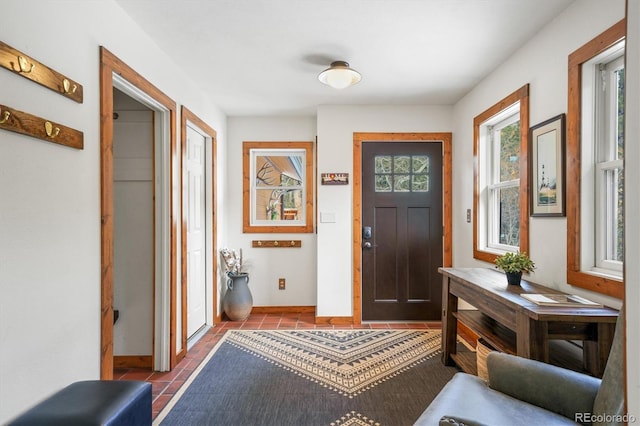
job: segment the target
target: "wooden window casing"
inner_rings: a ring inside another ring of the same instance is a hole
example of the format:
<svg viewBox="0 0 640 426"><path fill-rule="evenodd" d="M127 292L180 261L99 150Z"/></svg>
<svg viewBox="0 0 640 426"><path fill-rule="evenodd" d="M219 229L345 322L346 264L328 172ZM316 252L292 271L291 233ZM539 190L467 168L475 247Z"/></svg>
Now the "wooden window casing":
<svg viewBox="0 0 640 426"><path fill-rule="evenodd" d="M621 299L624 297L624 280L587 272L581 269L581 137L580 133L582 106L581 94L582 88L582 65L625 38L627 21L623 19L569 55L568 64L568 99L567 122L567 161L566 165L567 203L567 283L572 285Z"/></svg>
<svg viewBox="0 0 640 426"><path fill-rule="evenodd" d="M529 103L529 85L526 84L474 118L474 211L473 234L473 255L476 259L492 263L499 254L485 250L480 244L479 231L481 226L479 222L480 196L480 159L485 153L480 152L481 125L504 110L519 102L520 130L520 155L519 159L520 175L520 194L519 203L520 211L519 252L529 252L529 216L528 161Z"/></svg>

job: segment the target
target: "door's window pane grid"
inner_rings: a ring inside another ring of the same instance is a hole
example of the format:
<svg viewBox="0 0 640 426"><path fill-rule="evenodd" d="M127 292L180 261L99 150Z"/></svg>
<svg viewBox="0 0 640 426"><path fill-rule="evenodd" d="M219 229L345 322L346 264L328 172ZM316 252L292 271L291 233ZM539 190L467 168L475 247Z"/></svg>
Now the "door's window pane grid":
<svg viewBox="0 0 640 426"><path fill-rule="evenodd" d="M394 156L394 173L410 173L411 169L411 157L409 156Z"/></svg>
<svg viewBox="0 0 640 426"><path fill-rule="evenodd" d="M411 191L410 182L410 177L412 177L408 174L397 174L395 175L394 176L394 192L409 192Z"/></svg>
<svg viewBox="0 0 640 426"><path fill-rule="evenodd" d="M412 169L415 174L429 173L429 156L412 156Z"/></svg>
<svg viewBox="0 0 640 426"><path fill-rule="evenodd" d="M375 182L375 192L429 192L429 157L425 155L377 155L374 160Z"/></svg>
<svg viewBox="0 0 640 426"><path fill-rule="evenodd" d="M382 173L388 174L392 172L392 156L388 156L375 156L375 174Z"/></svg>
<svg viewBox="0 0 640 426"><path fill-rule="evenodd" d="M412 191L417 192L427 192L429 188L429 176L425 174L421 174L419 175L413 175L412 178Z"/></svg>
<svg viewBox="0 0 640 426"><path fill-rule="evenodd" d="M375 191L378 192L391 192L392 190L391 180L392 176L390 175L386 175L376 174L375 179Z"/></svg>

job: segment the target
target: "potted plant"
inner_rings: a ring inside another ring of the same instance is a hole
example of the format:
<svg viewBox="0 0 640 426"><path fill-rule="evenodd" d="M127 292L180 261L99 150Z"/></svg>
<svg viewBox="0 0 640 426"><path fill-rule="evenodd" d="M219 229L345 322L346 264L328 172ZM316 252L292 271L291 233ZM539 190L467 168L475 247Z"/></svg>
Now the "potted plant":
<svg viewBox="0 0 640 426"><path fill-rule="evenodd" d="M244 264L243 262L242 249L237 250L225 248L220 250L220 254L223 262L226 268L227 281L226 285L227 289L223 298L223 307L224 311L229 318L234 321L247 319L251 313L253 302L252 295L248 287L249 278L249 274L243 271Z"/></svg>
<svg viewBox="0 0 640 426"><path fill-rule="evenodd" d="M495 259L495 263L496 267L503 270L506 274L508 284L515 285L520 285L522 274L524 272L532 272L535 268L535 264L529 257L526 252L508 252L503 255L499 256Z"/></svg>

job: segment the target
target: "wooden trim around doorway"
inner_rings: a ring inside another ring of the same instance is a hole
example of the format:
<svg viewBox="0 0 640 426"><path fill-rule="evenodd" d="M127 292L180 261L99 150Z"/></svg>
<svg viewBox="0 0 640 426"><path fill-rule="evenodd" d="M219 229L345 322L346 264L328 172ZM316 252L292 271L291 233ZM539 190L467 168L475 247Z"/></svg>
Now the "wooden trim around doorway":
<svg viewBox="0 0 640 426"><path fill-rule="evenodd" d="M213 296L214 321L218 314L218 291L217 284L218 280L217 255L216 187L215 175L217 168L216 158L217 146L217 132L186 107L181 105L181 144L180 183L181 193L180 197L181 215L181 298L181 349L177 354L177 363L184 357L187 351L187 285L188 281L186 256L187 252L187 243L186 198L183 194L187 193L185 186L184 166L187 154L187 121L191 122L211 139L211 155L212 181L206 183L211 186L212 196L212 232L212 268Z"/></svg>
<svg viewBox="0 0 640 426"><path fill-rule="evenodd" d="M173 176L174 161L176 153L175 119L176 103L104 47L100 47L100 157L101 173L100 177L101 191L101 326L100 349L100 378L104 380L113 380L114 359L113 354L113 282L114 236L113 208L114 204L113 189L113 76L114 72L165 107L170 112L170 176ZM176 240L177 228L175 216L171 207L170 220L170 359L170 369L176 365ZM169 205L173 206L173 191L169 193Z"/></svg>
<svg viewBox="0 0 640 426"><path fill-rule="evenodd" d="M362 144L368 142L441 142L443 151L443 267L452 266L452 133L360 133L354 132L353 139L353 239L353 324L362 324L361 285L361 256L362 200L361 189L362 159Z"/></svg>

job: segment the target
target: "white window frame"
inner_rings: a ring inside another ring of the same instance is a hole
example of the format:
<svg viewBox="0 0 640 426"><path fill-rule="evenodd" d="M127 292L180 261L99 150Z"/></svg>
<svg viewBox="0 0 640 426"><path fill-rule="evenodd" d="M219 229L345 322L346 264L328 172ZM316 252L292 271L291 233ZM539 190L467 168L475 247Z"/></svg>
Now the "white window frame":
<svg viewBox="0 0 640 426"><path fill-rule="evenodd" d="M582 69L581 149L582 176L581 195L581 257L581 270L598 275L622 278L623 272L623 262L609 259L615 243L612 231L615 215L616 189L611 190L610 174L623 169L623 159L617 159L617 86L615 80L614 71L624 66L624 52L625 44L624 39L583 64Z"/></svg>
<svg viewBox="0 0 640 426"><path fill-rule="evenodd" d="M520 188L520 179L500 182L500 141L499 134L501 129L520 121L520 102L516 102L480 125L480 149L485 155L481 155L480 176L480 233L481 249L498 254L503 254L507 252L519 252L519 246L511 246L500 243L500 191L507 188Z"/></svg>

